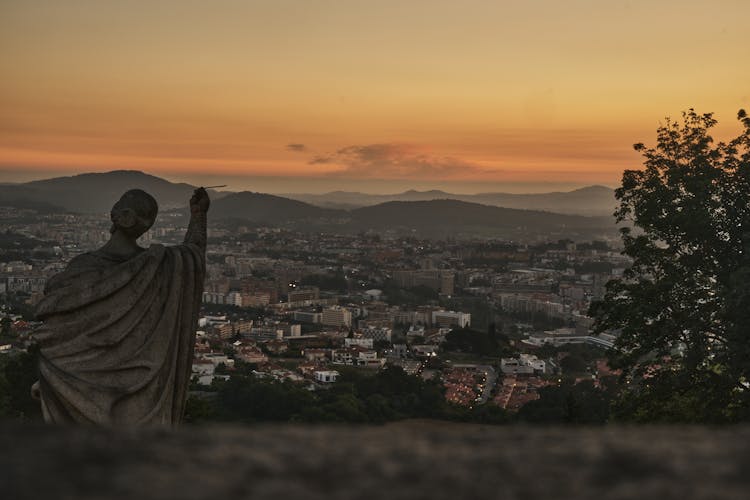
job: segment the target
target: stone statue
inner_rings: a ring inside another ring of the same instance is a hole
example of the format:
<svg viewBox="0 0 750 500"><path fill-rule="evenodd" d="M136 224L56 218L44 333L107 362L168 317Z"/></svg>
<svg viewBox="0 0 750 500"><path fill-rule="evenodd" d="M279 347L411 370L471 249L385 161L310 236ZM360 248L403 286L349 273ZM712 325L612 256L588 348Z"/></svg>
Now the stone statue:
<svg viewBox="0 0 750 500"><path fill-rule="evenodd" d="M204 188L198 188L190 200L191 219L183 244L171 247L153 245L145 250L135 241L153 225L159 207L152 196L142 190L130 190L123 195L111 210L111 238L101 249L74 257L64 271L49 280L44 297L37 307L37 317L45 323L35 335L40 345L40 378L37 388L45 420L49 422L106 425L173 425L179 423L183 415L191 371L195 335L205 273L206 219L210 200Z"/></svg>

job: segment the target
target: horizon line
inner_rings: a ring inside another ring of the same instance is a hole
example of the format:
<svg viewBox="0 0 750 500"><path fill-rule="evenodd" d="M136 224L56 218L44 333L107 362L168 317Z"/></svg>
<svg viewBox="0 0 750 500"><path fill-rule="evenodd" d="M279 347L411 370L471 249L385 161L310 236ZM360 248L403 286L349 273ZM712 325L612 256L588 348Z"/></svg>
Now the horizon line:
<svg viewBox="0 0 750 500"><path fill-rule="evenodd" d="M453 180L375 179L332 178L314 176L277 176L204 174L186 173L154 173L139 169L119 169L101 171L15 170L0 170L0 180L8 173L11 179L0 181L0 185L20 185L32 182L94 174L103 175L121 172L147 175L174 184L189 184L196 187L213 184L228 184L229 188L219 192L236 193L246 191L262 192L277 195L309 195L320 196L328 194L344 193L380 196L393 196L409 192L422 193L433 191L466 196L471 195L494 194L527 195L559 193L567 193L587 188L598 187L614 190L619 186L601 182L521 181L512 182L492 181ZM291 186L302 182L308 190ZM252 188L252 184L266 184L265 189L260 187ZM366 184L371 189L361 190L359 184ZM238 189L232 189L232 179L238 185ZM380 185L381 189L372 189L374 185ZM271 188L271 184L282 184Z"/></svg>

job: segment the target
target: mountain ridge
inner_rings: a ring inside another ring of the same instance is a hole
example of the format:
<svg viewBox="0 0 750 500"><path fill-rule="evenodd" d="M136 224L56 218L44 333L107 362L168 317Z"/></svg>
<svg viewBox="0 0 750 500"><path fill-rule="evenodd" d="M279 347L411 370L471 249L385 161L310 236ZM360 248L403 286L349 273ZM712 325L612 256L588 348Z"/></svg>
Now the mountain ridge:
<svg viewBox="0 0 750 500"><path fill-rule="evenodd" d="M595 217L562 214L536 210L527 210L493 206L451 199L419 201L393 201L367 207L361 207L350 212L358 227L374 230L386 230L398 228L431 236L445 237L478 234L501 234L507 237L516 238L528 233L552 234L567 232L572 234L614 230L614 219L605 216Z"/></svg>
<svg viewBox="0 0 750 500"><path fill-rule="evenodd" d="M177 183L137 170L115 170L108 172L84 173L68 176L63 176L21 183L0 185L0 204L17 204L22 200L26 202L44 203L60 207L65 210L76 213L92 213L109 212L114 202L127 190L138 188L147 191L156 198L161 209L168 209L186 207L192 193L196 187L186 183ZM216 198L217 192L212 192L212 196Z"/></svg>
<svg viewBox="0 0 750 500"><path fill-rule="evenodd" d="M520 193L486 192L471 194L459 194L436 190L419 191L414 189L394 194L370 194L358 192L334 191L324 194L286 193L281 196L306 202L317 206L331 208L357 208L392 201L423 201L439 199L452 199L500 207L533 210L540 210L574 215L600 216L613 214L617 204L613 189L599 185L592 185L570 191L562 191L543 193Z"/></svg>
<svg viewBox="0 0 750 500"><path fill-rule="evenodd" d="M297 199L252 191L212 193L211 217L215 220L236 220L287 227L303 231L328 231L350 233L370 230L391 231L442 237L478 235L513 238L535 235L611 233L616 226L611 216L590 216L560 213L553 210L505 207L479 202L482 198L472 194L468 200L451 198L452 194L437 190L422 192L411 190L412 200L389 200L364 206L322 207ZM71 212L106 213L126 189L143 188L157 199L162 210L175 209L185 210L195 186L185 183L175 183L143 172L118 170L106 173L81 174L0 187L0 206L30 207L35 203L45 207L56 206ZM484 196L492 202L494 194ZM606 189L591 188L607 194ZM581 200L573 196L573 202ZM355 197L364 196L356 192ZM570 193L560 193L564 197Z"/></svg>

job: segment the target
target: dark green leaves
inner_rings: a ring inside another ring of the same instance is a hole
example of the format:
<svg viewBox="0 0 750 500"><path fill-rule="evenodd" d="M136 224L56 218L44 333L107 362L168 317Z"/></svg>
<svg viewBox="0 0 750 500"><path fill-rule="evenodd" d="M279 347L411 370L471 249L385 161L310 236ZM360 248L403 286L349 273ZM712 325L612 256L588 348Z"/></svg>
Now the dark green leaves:
<svg viewBox="0 0 750 500"><path fill-rule="evenodd" d="M619 331L617 349L612 352L612 364L623 369L630 388L623 396L622 414L630 413L638 420L700 421L732 420L747 412L739 411L749 402L747 388L750 342L750 318L744 311L750 310L750 281L738 277L750 269L750 121L743 109L737 114L745 129L729 143L715 143L708 131L717 124L711 113L699 114L691 109L683 113L681 123L668 119L657 131L657 144L652 148L640 143L633 147L644 156L643 170L626 170L616 196L621 203L615 214L619 221L632 221L635 229L622 231L625 254L632 258L632 265L620 280L610 282L604 301L593 306L591 311L597 318L596 331ZM671 391L684 396L676 396L666 418L660 413L658 398L668 404L664 396ZM675 408L682 409L684 419L674 415Z"/></svg>

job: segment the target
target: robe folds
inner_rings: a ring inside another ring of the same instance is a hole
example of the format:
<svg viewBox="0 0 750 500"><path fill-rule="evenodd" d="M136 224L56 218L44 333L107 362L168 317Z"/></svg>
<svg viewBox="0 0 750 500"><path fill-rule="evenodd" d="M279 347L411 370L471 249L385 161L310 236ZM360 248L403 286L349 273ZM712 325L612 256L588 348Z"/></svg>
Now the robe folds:
<svg viewBox="0 0 750 500"><path fill-rule="evenodd" d="M205 270L205 255L195 244L185 244L171 247L155 245L127 260L120 260L99 252L83 254L72 260L66 270L50 279L44 297L37 307L37 317L45 323L34 335L40 346L40 391L43 413L47 422L104 425L174 425L182 419L190 379L194 344Z"/></svg>

